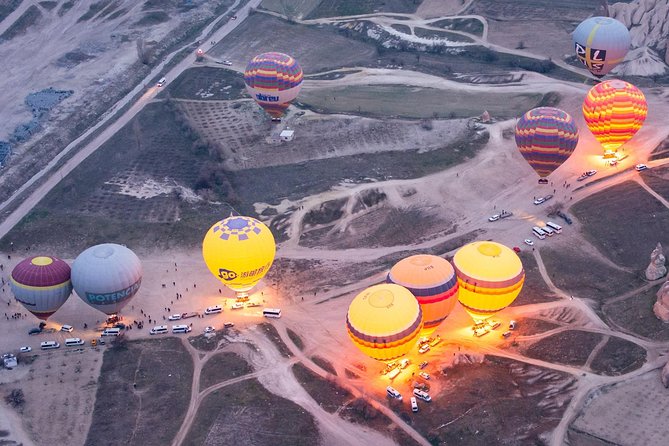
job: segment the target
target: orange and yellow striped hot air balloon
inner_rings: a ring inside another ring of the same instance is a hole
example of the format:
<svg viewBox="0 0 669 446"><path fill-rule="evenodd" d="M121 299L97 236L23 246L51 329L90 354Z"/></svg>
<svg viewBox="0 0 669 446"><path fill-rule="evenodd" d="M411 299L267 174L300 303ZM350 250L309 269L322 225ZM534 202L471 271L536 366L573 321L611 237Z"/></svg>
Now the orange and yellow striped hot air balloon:
<svg viewBox="0 0 669 446"><path fill-rule="evenodd" d="M465 245L456 252L453 261L459 284L459 301L476 323L480 323L508 306L515 300L524 285L525 273L520 259L513 250L499 243L487 241L479 241Z"/></svg>
<svg viewBox="0 0 669 446"><path fill-rule="evenodd" d="M595 137L602 145L606 152L614 152L634 136L643 124L647 115L647 103L644 95L636 86L621 80L608 80L595 85L588 93L583 103L582 109L586 124Z"/></svg>
<svg viewBox="0 0 669 446"><path fill-rule="evenodd" d="M433 255L420 254L408 257L396 263L390 271L387 277L387 282L403 286L413 294L420 304L423 314L424 321L423 336L433 333L439 324L443 322L452 311L457 301L458 295L458 284L454 269L446 259Z"/></svg>
<svg viewBox="0 0 669 446"><path fill-rule="evenodd" d="M414 296L404 287L394 284L381 284L367 288L355 297L349 307L346 324L348 332L353 342L363 353L372 358L382 361L390 361L406 354L414 345L423 325L423 317L421 308Z"/></svg>

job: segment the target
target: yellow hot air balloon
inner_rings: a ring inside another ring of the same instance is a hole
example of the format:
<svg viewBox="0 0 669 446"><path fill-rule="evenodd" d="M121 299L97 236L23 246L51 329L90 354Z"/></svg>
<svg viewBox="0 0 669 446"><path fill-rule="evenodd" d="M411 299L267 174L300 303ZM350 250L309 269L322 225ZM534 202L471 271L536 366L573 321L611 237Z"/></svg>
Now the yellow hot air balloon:
<svg viewBox="0 0 669 446"><path fill-rule="evenodd" d="M423 325L423 320L421 308L416 299L406 288L395 284L380 284L368 288L356 296L350 304L347 316L347 326L348 332L353 342L363 353L372 358L382 361L389 361L404 355L413 347Z"/></svg>
<svg viewBox="0 0 669 446"><path fill-rule="evenodd" d="M456 252L453 261L459 285L459 301L477 324L485 320L497 312L505 308L515 300L523 286L525 275L521 260L513 250L499 243L487 241L479 241L465 245Z"/></svg>
<svg viewBox="0 0 669 446"><path fill-rule="evenodd" d="M273 235L267 226L254 218L241 216L232 216L216 223L211 227L205 236L202 246L203 257L211 273L225 285L238 293L248 291L267 273L273 263L276 247Z"/></svg>

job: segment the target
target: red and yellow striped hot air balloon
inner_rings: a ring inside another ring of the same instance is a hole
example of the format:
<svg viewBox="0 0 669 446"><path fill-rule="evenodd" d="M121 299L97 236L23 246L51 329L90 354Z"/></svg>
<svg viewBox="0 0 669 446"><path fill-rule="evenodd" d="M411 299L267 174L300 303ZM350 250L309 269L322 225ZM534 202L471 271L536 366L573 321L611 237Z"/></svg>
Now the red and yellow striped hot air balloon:
<svg viewBox="0 0 669 446"><path fill-rule="evenodd" d="M60 308L70 296L72 289L70 266L62 260L51 256L35 256L23 260L14 267L10 277L10 286L17 301L38 318L45 320Z"/></svg>
<svg viewBox="0 0 669 446"><path fill-rule="evenodd" d="M595 85L588 93L583 103L583 114L588 127L595 137L602 145L607 153L615 152L621 146L633 137L643 124L647 115L647 103L644 95L636 86L621 80L608 80Z"/></svg>
<svg viewBox="0 0 669 446"><path fill-rule="evenodd" d="M453 261L459 284L459 301L477 324L481 322L510 305L516 298L521 290L525 279L525 273L520 259L513 250L499 243L487 241L480 241L468 244L459 249L454 256Z"/></svg>
<svg viewBox="0 0 669 446"><path fill-rule="evenodd" d="M404 287L393 284L379 284L366 289L354 298L349 307L346 324L348 332L353 342L363 353L372 358L382 361L389 361L404 355L414 346L423 325L423 317L421 308L414 296Z"/></svg>
<svg viewBox="0 0 669 446"><path fill-rule="evenodd" d="M438 325L446 319L453 309L457 301L458 295L458 282L453 268L447 260L437 256L420 254L407 257L394 265L387 276L387 282L400 285L406 288L414 295L421 307L423 313L424 325L422 335L428 335L435 331Z"/></svg>
<svg viewBox="0 0 669 446"><path fill-rule="evenodd" d="M275 120L280 120L291 102L297 97L303 80L303 72L298 62L291 56L276 52L270 52L255 56L247 65L244 75L247 91L266 112Z"/></svg>

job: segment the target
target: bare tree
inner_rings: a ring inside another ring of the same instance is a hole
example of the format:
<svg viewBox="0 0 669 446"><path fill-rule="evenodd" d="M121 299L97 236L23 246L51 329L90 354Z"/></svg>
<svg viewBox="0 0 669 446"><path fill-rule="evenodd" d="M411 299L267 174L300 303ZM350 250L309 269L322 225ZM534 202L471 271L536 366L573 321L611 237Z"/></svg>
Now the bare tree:
<svg viewBox="0 0 669 446"><path fill-rule="evenodd" d="M150 61L150 55L146 45L146 43L143 39L139 38L138 38L136 42L137 51L139 60L140 60L143 64L148 65Z"/></svg>

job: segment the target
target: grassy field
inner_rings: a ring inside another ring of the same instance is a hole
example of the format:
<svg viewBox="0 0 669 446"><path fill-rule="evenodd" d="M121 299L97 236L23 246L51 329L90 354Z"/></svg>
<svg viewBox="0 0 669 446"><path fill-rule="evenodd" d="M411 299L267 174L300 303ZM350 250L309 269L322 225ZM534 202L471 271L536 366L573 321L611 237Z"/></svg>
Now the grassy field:
<svg viewBox="0 0 669 446"><path fill-rule="evenodd" d="M594 12L594 10L602 3L598 0L564 0L559 2L555 2L551 0L478 0L468 8L467 13L478 14L488 18L502 20L544 20L548 17L576 21L582 20Z"/></svg>
<svg viewBox="0 0 669 446"><path fill-rule="evenodd" d="M661 321L654 315L652 307L657 300L657 293L661 285L658 285L624 300L605 305L603 308L603 312L606 318L623 329L642 337L658 341L669 341L669 326Z"/></svg>
<svg viewBox="0 0 669 446"><path fill-rule="evenodd" d="M620 270L593 258L574 248L554 249L547 247L541 248L541 254L549 275L555 286L568 293L583 298L589 298L598 304L597 308L606 302L610 298L640 287L644 283L638 275Z"/></svg>
<svg viewBox="0 0 669 446"><path fill-rule="evenodd" d="M548 287L542 277L535 259L531 252L527 251L522 251L519 255L523 265L526 274L523 288L515 301L510 306L518 306L544 302L554 301L556 298L552 291Z"/></svg>
<svg viewBox="0 0 669 446"><path fill-rule="evenodd" d="M640 174L644 182L654 190L658 194L668 201L669 199L669 166L664 166L655 168L645 171Z"/></svg>
<svg viewBox="0 0 669 446"><path fill-rule="evenodd" d="M452 30L470 33L478 36L482 36L484 28L483 24L480 19L472 18L457 18L453 19L443 19L429 24L434 27L440 27L448 30Z"/></svg>
<svg viewBox="0 0 669 446"><path fill-rule="evenodd" d="M289 446L311 446L319 444L319 435L316 423L311 415L300 406L288 400L275 395L264 388L255 378L228 386L212 393L203 400L189 432L183 444L184 446L219 445Z"/></svg>
<svg viewBox="0 0 669 446"><path fill-rule="evenodd" d="M578 367L584 365L596 345L602 340L603 336L599 334L575 330L571 330L555 334L535 342L529 346L522 349L525 355L531 358L539 359L544 361L574 366Z"/></svg>
<svg viewBox="0 0 669 446"><path fill-rule="evenodd" d="M650 254L658 242L669 247L669 234L666 223L669 219L669 210L635 182L628 181L592 195L572 206L571 210L582 224L585 236L605 255L618 264L640 270L647 268Z"/></svg>
<svg viewBox="0 0 669 446"><path fill-rule="evenodd" d="M0 23L15 10L22 2L22 0L6 0L1 2L0 3Z"/></svg>
<svg viewBox="0 0 669 446"><path fill-rule="evenodd" d="M173 337L159 339L131 342L127 342L125 346L110 348L105 351L98 386L91 428L85 444L92 446L108 444L149 445L170 444L182 421L189 404L193 370L191 357L178 339Z"/></svg>
<svg viewBox="0 0 669 446"><path fill-rule="evenodd" d="M323 0L263 0L260 6L261 8L276 12L285 16L290 19L301 19L309 15Z"/></svg>
<svg viewBox="0 0 669 446"><path fill-rule="evenodd" d="M416 414L410 414L412 425L433 444L464 445L522 445L543 444L541 439L556 427L573 393L573 378L566 374L496 357L487 357L482 364L461 365L444 370L444 376L434 374L432 378L444 381L444 389L429 403L419 402L420 411Z"/></svg>
<svg viewBox="0 0 669 446"><path fill-rule="evenodd" d="M594 372L607 375L619 375L628 373L641 367L644 363L646 359L646 350L638 345L628 341L612 336L591 362L590 367Z"/></svg>
<svg viewBox="0 0 669 446"><path fill-rule="evenodd" d="M428 118L467 118L481 115L482 110L488 110L491 115L501 119L511 118L520 115L526 110L536 107L543 99L544 95L529 93L514 94L485 91L476 92L459 90L447 90L399 85L355 85L339 87L314 89L303 89L298 102L321 113L347 113L375 117Z"/></svg>
<svg viewBox="0 0 669 446"><path fill-rule="evenodd" d="M27 29L37 23L42 16L40 9L36 6L32 5L17 19L6 30L0 37L0 42L4 40L10 40L15 37L26 33Z"/></svg>
<svg viewBox="0 0 669 446"><path fill-rule="evenodd" d="M317 8L315 8L307 18L331 17L363 14L375 12L386 12L409 13L415 12L422 0L340 0L336 1L326 0L322 0Z"/></svg>
<svg viewBox="0 0 669 446"><path fill-rule="evenodd" d="M176 79L168 83L165 90L159 94L159 98L171 97L178 99L219 100L233 100L246 96L245 91L245 86L242 74L234 71L223 68L209 67L194 67L186 70Z"/></svg>
<svg viewBox="0 0 669 446"><path fill-rule="evenodd" d="M211 386L224 381L251 373L253 370L252 366L243 358L236 353L228 352L223 352L215 355L208 360L202 368L200 376L200 392Z"/></svg>
<svg viewBox="0 0 669 446"><path fill-rule="evenodd" d="M258 325L261 330L275 345L279 351L284 357L289 358L293 356L292 352L284 342L275 327L270 323L266 322Z"/></svg>
<svg viewBox="0 0 669 446"><path fill-rule="evenodd" d="M326 379L321 377L300 363L297 363L292 366L292 370L297 380L315 401L326 411L330 413L334 413L352 399L352 395L348 391L336 384L335 381Z"/></svg>
<svg viewBox="0 0 669 446"><path fill-rule="evenodd" d="M323 370L330 373L331 374L336 376L337 374L336 370L330 361L320 356L315 355L310 357L310 359Z"/></svg>

